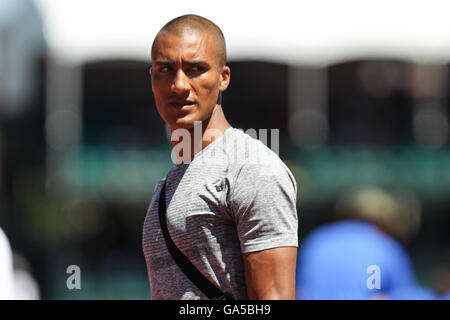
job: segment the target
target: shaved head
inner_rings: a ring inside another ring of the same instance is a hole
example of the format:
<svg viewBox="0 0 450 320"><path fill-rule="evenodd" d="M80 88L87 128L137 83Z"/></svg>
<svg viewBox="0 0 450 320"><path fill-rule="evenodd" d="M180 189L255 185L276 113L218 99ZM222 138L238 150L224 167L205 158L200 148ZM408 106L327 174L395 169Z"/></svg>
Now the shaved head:
<svg viewBox="0 0 450 320"><path fill-rule="evenodd" d="M158 47L158 41L160 37L166 34L172 34L181 37L184 35L194 33L211 35L213 39L215 48L216 48L220 66L222 67L226 65L226 46L224 36L220 28L211 21L198 15L188 14L176 18L168 22L158 33L153 41L151 53L153 58Z"/></svg>

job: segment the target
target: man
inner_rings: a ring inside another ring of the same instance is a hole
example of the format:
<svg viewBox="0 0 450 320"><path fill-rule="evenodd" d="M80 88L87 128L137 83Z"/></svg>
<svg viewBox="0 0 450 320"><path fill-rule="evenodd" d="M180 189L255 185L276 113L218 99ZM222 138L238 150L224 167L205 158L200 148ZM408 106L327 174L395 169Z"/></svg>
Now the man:
<svg viewBox="0 0 450 320"><path fill-rule="evenodd" d="M156 36L152 48L152 66L150 72L157 111L170 128L177 163L156 187L145 221L143 231L143 249L147 264L152 299L207 299L206 295L188 279L169 254L161 229L158 214L158 201L164 195L167 203L166 218L169 234L176 246L205 277L222 291L231 294L234 299L295 299L295 270L298 241L297 236L296 183L292 174L276 154L259 141L230 126L221 107L221 94L228 87L230 80L230 68L226 66L226 47L222 32L214 23L202 17L194 15L186 15L174 19L165 25ZM161 194L161 188L165 181L165 194Z"/></svg>

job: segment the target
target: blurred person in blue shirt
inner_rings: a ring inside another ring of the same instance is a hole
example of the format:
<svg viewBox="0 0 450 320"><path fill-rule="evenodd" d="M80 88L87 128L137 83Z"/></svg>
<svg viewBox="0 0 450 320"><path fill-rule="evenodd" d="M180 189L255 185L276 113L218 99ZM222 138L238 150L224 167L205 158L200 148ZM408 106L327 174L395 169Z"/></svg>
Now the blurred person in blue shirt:
<svg viewBox="0 0 450 320"><path fill-rule="evenodd" d="M378 188L368 187L351 192L337 202L334 222L320 227L309 234L300 246L297 266L296 299L347 300L378 299L435 299L433 291L418 286L412 264L407 253L399 240L406 242L418 228L420 217L420 205L412 198L405 198L401 201L393 196Z"/></svg>

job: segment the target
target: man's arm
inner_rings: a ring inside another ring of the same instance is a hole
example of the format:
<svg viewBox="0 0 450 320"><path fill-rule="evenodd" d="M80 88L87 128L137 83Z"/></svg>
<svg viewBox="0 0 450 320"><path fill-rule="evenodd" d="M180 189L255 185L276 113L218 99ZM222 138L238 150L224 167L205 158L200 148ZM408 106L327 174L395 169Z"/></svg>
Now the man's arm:
<svg viewBox="0 0 450 320"><path fill-rule="evenodd" d="M248 297L252 300L271 300L282 299L284 300L295 299L295 276L297 253L297 247L280 247L276 248L249 253L243 253L245 275Z"/></svg>

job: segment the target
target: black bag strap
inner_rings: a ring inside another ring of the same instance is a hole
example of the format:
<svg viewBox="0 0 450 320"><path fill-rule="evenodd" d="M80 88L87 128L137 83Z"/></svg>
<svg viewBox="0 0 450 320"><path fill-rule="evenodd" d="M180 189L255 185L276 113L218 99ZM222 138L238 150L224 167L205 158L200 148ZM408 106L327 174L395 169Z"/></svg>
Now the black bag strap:
<svg viewBox="0 0 450 320"><path fill-rule="evenodd" d="M164 181L159 198L159 218L162 231L168 250L170 254L176 263L193 284L197 286L209 299L218 300L234 300L230 293L224 293L219 289L200 272L190 261L177 247L171 238L167 228L166 213L166 208L165 191L166 181Z"/></svg>

